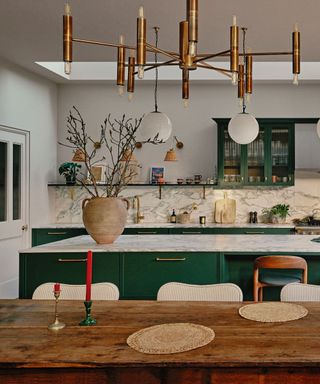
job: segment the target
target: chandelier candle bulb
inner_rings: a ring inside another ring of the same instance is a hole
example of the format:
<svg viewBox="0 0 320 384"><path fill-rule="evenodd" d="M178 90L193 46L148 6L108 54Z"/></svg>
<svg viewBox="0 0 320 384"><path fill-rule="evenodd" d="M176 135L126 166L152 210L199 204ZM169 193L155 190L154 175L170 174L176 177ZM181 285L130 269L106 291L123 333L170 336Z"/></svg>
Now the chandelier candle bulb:
<svg viewBox="0 0 320 384"><path fill-rule="evenodd" d="M64 10L64 14L67 16L71 16L71 8L68 2L67 4L66 2Z"/></svg>
<svg viewBox="0 0 320 384"><path fill-rule="evenodd" d="M139 9L138 15L140 18L144 18L144 10L143 6L140 6Z"/></svg>
<svg viewBox="0 0 320 384"><path fill-rule="evenodd" d="M232 21L232 25L235 26L237 25L236 15L233 15Z"/></svg>

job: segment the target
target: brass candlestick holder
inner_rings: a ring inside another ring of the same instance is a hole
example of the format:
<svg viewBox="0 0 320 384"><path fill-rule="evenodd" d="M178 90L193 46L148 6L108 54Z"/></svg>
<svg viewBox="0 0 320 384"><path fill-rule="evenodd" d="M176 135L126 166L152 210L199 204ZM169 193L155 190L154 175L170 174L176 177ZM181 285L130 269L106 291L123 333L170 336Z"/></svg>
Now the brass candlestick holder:
<svg viewBox="0 0 320 384"><path fill-rule="evenodd" d="M89 301L84 301L84 303L86 311L86 318L79 323L80 326L91 326L96 324L97 323L95 319L91 317L91 310L92 302L91 300Z"/></svg>
<svg viewBox="0 0 320 384"><path fill-rule="evenodd" d="M59 330L65 327L65 324L59 321L58 310L58 300L60 295L60 291L54 291L55 303L55 319L54 323L50 324L48 327L48 329L53 330Z"/></svg>

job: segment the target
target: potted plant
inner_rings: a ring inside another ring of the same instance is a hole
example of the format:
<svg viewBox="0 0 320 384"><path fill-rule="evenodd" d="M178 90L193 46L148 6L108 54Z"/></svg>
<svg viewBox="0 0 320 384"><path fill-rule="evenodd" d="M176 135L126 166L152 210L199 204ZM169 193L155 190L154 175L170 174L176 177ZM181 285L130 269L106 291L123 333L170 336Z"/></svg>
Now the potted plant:
<svg viewBox="0 0 320 384"><path fill-rule="evenodd" d="M81 167L82 166L78 164L73 162L64 162L66 163L62 163L59 168L59 174L64 176L66 180L66 184L70 185L74 185L76 182L76 176L79 171Z"/></svg>
<svg viewBox="0 0 320 384"><path fill-rule="evenodd" d="M129 204L128 200L120 197L121 192L136 174L135 167L131 167L136 140L135 136L143 118L137 119L126 118L124 114L121 119L111 119L110 113L101 125L100 130L100 137L98 141L91 138L87 132L85 123L77 108L73 107L67 119L67 131L68 135L65 140L69 143L59 143L76 151L82 151L86 173L76 174L76 179L86 190L90 196L82 201L83 219L86 230L97 243L112 243L122 233L125 226ZM100 187L94 170L94 166L101 166L104 170L104 185Z"/></svg>
<svg viewBox="0 0 320 384"><path fill-rule="evenodd" d="M289 210L290 206L285 204L279 204L275 205L269 209L265 209L264 208L263 213L268 219L268 221L277 224L285 223L286 221L286 217L291 214L289 214Z"/></svg>

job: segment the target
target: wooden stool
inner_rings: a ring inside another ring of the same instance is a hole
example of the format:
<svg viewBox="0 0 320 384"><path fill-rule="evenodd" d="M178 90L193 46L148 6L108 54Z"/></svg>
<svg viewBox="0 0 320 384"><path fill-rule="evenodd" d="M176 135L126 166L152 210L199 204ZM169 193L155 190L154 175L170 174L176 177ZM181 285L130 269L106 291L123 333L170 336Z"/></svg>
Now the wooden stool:
<svg viewBox="0 0 320 384"><path fill-rule="evenodd" d="M254 262L253 285L253 293L254 301L263 301L263 287L270 286L283 286L290 283L297 282L307 283L307 263L302 257L282 255L271 255L269 256L263 256L256 258ZM302 269L302 278L297 276L272 276L271 274L263 276L259 276L259 269Z"/></svg>

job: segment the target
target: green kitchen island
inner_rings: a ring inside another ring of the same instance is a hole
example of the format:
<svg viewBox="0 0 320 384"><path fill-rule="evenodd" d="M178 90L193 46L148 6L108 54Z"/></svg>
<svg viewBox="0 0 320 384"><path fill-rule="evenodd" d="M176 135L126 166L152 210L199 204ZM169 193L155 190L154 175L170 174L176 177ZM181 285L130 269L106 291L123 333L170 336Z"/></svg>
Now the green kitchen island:
<svg viewBox="0 0 320 384"><path fill-rule="evenodd" d="M244 300L252 300L252 289L253 261L257 256L274 254L283 255L295 255L304 257L307 261L309 272L308 283L320 284L319 264L320 260L320 243L312 241L317 236L311 235L255 235L141 235L122 235L112 244L106 245L98 244L88 235L80 236L27 249L20 252L19 285L19 298L31 298L34 290L37 286L45 282L60 282L72 284L85 284L86 253L89 249L93 251L93 282L110 281L119 287L121 299L155 299L159 287L166 282L175 281L197 284L211 284L223 282L231 282L240 286L244 294ZM264 295L266 299L279 299L279 288L267 288Z"/></svg>

